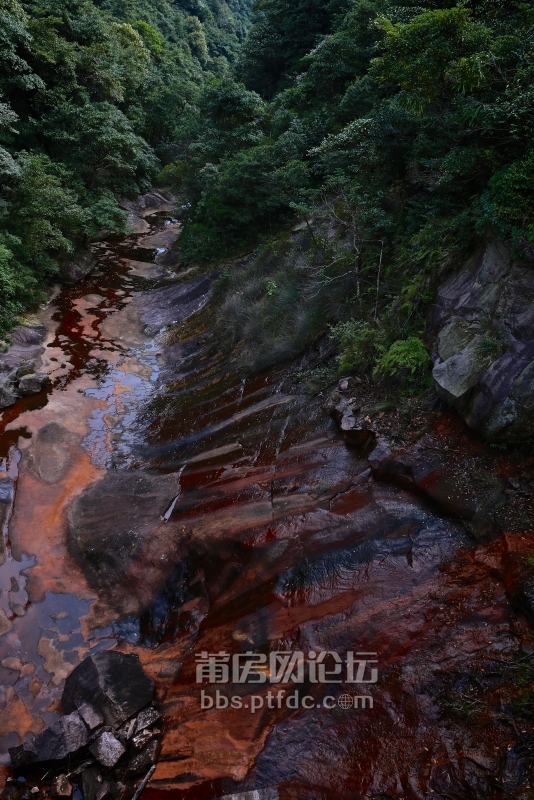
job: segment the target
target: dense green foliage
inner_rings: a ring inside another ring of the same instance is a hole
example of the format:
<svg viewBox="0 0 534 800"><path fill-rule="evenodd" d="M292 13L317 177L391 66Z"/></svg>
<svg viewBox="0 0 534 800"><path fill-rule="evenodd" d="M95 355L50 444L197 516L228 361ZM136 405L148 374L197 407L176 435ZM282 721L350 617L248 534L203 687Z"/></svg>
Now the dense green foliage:
<svg viewBox="0 0 534 800"><path fill-rule="evenodd" d="M519 256L534 257L534 91L534 5L525 2L497 0L417 0L401 4L391 0L255 0L251 29L233 75L207 84L199 104L203 117L184 127L180 155L168 174L187 195L192 207L181 245L185 259L216 261L263 244L255 257L226 280L226 328L232 341L275 343L271 358L294 353L329 324L354 319L355 333L343 358L355 368L372 368L396 341L412 343L422 335L423 317L437 280L488 235L508 240ZM300 222L301 231L291 236L279 233ZM247 301L240 293L246 283Z"/></svg>
<svg viewBox="0 0 534 800"><path fill-rule="evenodd" d="M244 37L250 10L247 0L0 0L0 327L5 329L28 303L38 300L47 282L75 252L102 231L124 231L126 216L116 201L122 195L133 196L149 188L162 165L173 159L183 122L199 114L197 103L205 84L228 74Z"/></svg>

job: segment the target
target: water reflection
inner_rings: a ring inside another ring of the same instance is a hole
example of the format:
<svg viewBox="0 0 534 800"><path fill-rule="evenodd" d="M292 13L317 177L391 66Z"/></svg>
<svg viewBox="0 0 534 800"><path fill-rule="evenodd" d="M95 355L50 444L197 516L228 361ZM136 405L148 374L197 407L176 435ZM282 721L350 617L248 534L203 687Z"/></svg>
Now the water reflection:
<svg viewBox="0 0 534 800"><path fill-rule="evenodd" d="M170 274L152 263L167 251L163 246L143 246L142 241L176 226L176 221L166 215L154 214L149 220L152 228L147 236L120 237L95 245L96 270L77 286L57 292L43 315L48 332L44 345L43 367L53 381L45 393L24 399L2 413L0 438L0 511L3 541L0 550L0 687L0 759L7 764L7 748L17 744L30 732L34 733L58 717L57 703L65 677L88 652L114 645L121 633L113 628L89 630L86 623L95 598L80 584L80 595L45 589L63 584L60 575L69 568L64 546L59 545L53 526L64 539L65 520L61 495L76 492L76 448L80 446L87 452L94 470L128 466L133 443L141 437L136 425L136 413L153 391L159 375L156 346L153 338L147 337L136 347L130 347L104 331L104 322L128 306L137 293L151 289ZM32 554L30 520L38 521L40 497L29 489L17 497L18 466L24 460L24 486L31 486L36 477L50 487L42 499L45 505L59 501L51 529L48 511L42 515L42 525L32 531L38 546ZM140 269L139 261L150 267L146 277ZM53 499L56 484L60 490L57 501ZM85 437L76 434L88 426ZM16 545L13 553L10 536L15 538ZM38 504L31 511L28 502ZM48 553L41 563L39 554Z"/></svg>

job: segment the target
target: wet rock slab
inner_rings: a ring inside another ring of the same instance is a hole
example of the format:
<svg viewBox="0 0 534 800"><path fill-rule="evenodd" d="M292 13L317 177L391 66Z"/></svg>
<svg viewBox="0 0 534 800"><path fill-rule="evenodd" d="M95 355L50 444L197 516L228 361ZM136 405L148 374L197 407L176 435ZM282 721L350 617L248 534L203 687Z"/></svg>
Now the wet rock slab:
<svg viewBox="0 0 534 800"><path fill-rule="evenodd" d="M499 517L506 500L504 480L488 471L483 458L471 457L467 470L464 464L459 465L454 453L447 452L442 441L433 436L425 436L412 447L392 453L390 447L378 446L369 454L369 462L376 479L389 482L419 493L435 503L447 513L468 523L469 529L477 540L489 539L502 532L502 521Z"/></svg>
<svg viewBox="0 0 534 800"><path fill-rule="evenodd" d="M364 451L374 479L396 485L427 499L446 514L463 521L477 540L490 539L500 534L505 528L503 509L507 502L507 481L495 470L496 462L488 458L489 449L472 435L462 434L462 422L440 425L436 419L433 432L418 436L412 443L402 447L390 441L388 427L382 418L393 405L386 403L373 405L360 399L357 386L348 387L349 381L342 381L339 388L329 395L322 409L337 422L347 444L360 448Z"/></svg>
<svg viewBox="0 0 534 800"><path fill-rule="evenodd" d="M176 476L164 476L141 471L126 471L114 470L106 473L102 480L95 483L75 501L69 512L69 550L86 575L92 586L107 595L114 597L117 603L126 602L131 598L133 603L138 589L135 585L127 585L129 570L139 563L145 548L155 531L160 531L161 535L171 534L172 527L162 527L161 517L179 491Z"/></svg>
<svg viewBox="0 0 534 800"><path fill-rule="evenodd" d="M176 324L181 322L200 310L209 300L211 287L214 277L213 273L207 273L191 281L175 284L155 291L140 298L139 302L141 309L140 319L143 325L159 329L160 326L170 323Z"/></svg>

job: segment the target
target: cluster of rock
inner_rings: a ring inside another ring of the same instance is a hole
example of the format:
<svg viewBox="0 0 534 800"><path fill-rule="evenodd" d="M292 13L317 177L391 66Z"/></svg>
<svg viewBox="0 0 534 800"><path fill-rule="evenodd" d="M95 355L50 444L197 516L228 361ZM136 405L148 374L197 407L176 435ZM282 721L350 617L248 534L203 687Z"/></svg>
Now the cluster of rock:
<svg viewBox="0 0 534 800"><path fill-rule="evenodd" d="M323 405L323 409L330 417L336 421L346 440L350 444L363 447L375 447L380 434L376 419L377 415L393 407L389 402L369 407L363 406L357 394L358 384L363 382L357 378L342 379L337 389L330 394Z"/></svg>
<svg viewBox="0 0 534 800"><path fill-rule="evenodd" d="M25 793L34 800L40 796L71 797L75 784L82 792L85 800L128 800L134 796L136 783L152 769L159 754L161 735L161 715L154 705L154 684L144 671L137 656L108 651L94 654L83 661L66 680L61 702L65 714L59 721L47 727L30 741L10 749L12 766L27 779L25 783L9 781L2 796L2 800L26 800ZM34 782L40 783L46 773L46 785L31 788Z"/></svg>
<svg viewBox="0 0 534 800"><path fill-rule="evenodd" d="M34 361L26 361L15 367L6 374L0 377L0 409L4 409L15 404L18 398L38 394L51 382L47 375L36 372L36 366Z"/></svg>

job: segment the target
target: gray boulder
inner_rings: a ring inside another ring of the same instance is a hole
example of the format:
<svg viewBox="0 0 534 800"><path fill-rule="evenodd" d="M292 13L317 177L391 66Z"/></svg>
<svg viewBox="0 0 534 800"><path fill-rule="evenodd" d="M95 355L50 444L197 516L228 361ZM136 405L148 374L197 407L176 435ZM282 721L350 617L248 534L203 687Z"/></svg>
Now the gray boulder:
<svg viewBox="0 0 534 800"><path fill-rule="evenodd" d="M18 386L18 393L23 396L37 395L49 384L50 380L47 375L34 373L23 375L20 380Z"/></svg>
<svg viewBox="0 0 534 800"><path fill-rule="evenodd" d="M499 242L489 244L457 274L439 289L429 329L429 336L433 351L433 377L438 394L463 415L469 425L490 440L516 442L534 435L534 270L529 266L513 261L506 246Z"/></svg>
<svg viewBox="0 0 534 800"><path fill-rule="evenodd" d="M116 738L112 732L108 731L103 731L96 739L92 746L90 747L90 751L103 766L110 768L114 767L126 751L126 749L120 741Z"/></svg>
<svg viewBox="0 0 534 800"><path fill-rule="evenodd" d="M24 363L19 367L15 370L15 380L20 381L24 377L28 375L35 374L36 370L36 365L34 361L29 361Z"/></svg>
<svg viewBox="0 0 534 800"><path fill-rule="evenodd" d="M4 380L0 384L0 409L4 409L14 405L17 399L12 384Z"/></svg>

